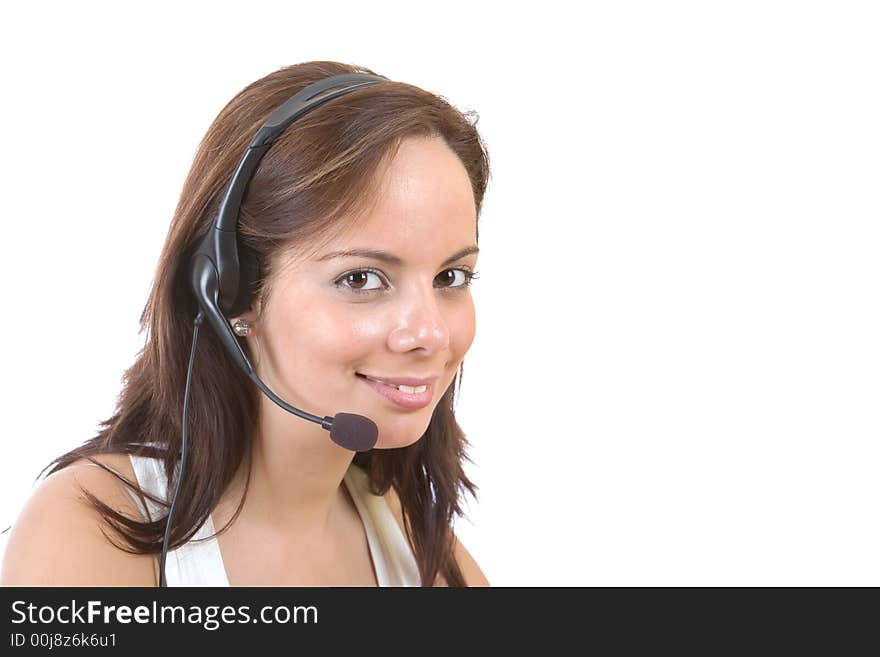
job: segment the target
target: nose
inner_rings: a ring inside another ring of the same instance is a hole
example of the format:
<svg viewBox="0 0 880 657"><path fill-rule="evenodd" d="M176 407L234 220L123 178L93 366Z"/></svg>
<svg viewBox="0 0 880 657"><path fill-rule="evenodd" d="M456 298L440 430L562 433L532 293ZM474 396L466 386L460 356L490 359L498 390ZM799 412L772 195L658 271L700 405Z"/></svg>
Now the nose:
<svg viewBox="0 0 880 657"><path fill-rule="evenodd" d="M437 299L438 291L430 285L421 286L410 294L403 297L401 314L397 326L389 335L389 346L392 350L401 352L422 349L429 353L441 352L449 348L450 340L449 328Z"/></svg>

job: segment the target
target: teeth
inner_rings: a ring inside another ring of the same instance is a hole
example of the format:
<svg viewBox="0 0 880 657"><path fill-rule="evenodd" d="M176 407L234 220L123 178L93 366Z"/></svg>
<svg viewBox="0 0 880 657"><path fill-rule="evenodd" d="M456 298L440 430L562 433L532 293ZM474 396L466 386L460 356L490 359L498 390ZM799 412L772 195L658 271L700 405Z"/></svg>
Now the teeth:
<svg viewBox="0 0 880 657"><path fill-rule="evenodd" d="M397 386L397 388L402 391L409 394L424 393L427 389L427 385L417 386L419 387L414 387L402 385Z"/></svg>
<svg viewBox="0 0 880 657"><path fill-rule="evenodd" d="M404 385L396 385L373 379L369 377L364 377L369 379L385 385L399 389L399 390L408 394L418 394L426 392L428 385L423 385L415 387Z"/></svg>

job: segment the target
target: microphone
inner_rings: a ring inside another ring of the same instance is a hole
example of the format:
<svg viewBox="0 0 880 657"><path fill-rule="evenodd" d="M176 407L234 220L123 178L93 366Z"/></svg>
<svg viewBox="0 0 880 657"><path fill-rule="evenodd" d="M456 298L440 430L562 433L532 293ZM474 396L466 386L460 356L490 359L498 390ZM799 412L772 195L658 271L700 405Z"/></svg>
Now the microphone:
<svg viewBox="0 0 880 657"><path fill-rule="evenodd" d="M360 452L372 449L378 438L378 429L375 423L365 416L342 412L332 418L329 430L331 439L341 446L352 451Z"/></svg>
<svg viewBox="0 0 880 657"><path fill-rule="evenodd" d="M367 451L373 448L378 439L378 426L370 419L361 415L350 413L338 413L334 416L319 417L296 408L278 397L256 374L234 333L218 307L217 300L219 292L219 276L212 260L207 254L197 252L192 261L192 286L200 307L199 316L206 318L228 353L243 372L275 403L283 409L297 416L321 425L324 429L329 431L331 440L345 449L357 452Z"/></svg>

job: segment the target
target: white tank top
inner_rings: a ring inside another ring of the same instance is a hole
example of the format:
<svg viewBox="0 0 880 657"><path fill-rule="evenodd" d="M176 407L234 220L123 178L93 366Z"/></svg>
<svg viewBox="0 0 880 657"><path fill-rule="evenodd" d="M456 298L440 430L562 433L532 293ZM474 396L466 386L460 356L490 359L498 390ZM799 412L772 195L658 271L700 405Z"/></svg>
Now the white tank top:
<svg viewBox="0 0 880 657"><path fill-rule="evenodd" d="M372 494L367 473L352 462L344 477L344 482L354 502L365 529L371 558L379 586L389 587L420 586L421 582L416 561L408 543L384 497ZM166 586L230 586L216 537L209 538L215 531L211 514L187 543L166 553ZM166 499L167 484L162 463L159 459L129 455L139 486L160 499ZM159 519L165 515L164 509L151 500L145 498L148 508L147 520ZM134 491L128 489L131 496L141 505Z"/></svg>

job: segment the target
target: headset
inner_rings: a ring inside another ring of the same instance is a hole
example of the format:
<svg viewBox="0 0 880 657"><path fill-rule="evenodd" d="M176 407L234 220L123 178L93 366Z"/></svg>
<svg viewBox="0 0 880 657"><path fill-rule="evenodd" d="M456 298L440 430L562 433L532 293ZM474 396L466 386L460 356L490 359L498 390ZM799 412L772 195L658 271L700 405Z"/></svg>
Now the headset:
<svg viewBox="0 0 880 657"><path fill-rule="evenodd" d="M185 472L187 449L187 424L191 378L200 324L206 319L237 366L277 405L296 416L320 424L334 442L351 451L360 452L371 450L378 438L378 426L368 418L354 413L338 413L334 416L321 417L297 409L279 398L258 378L227 320L248 309L255 294L259 275L259 268L255 254L238 240L237 230L240 208L246 189L262 158L274 142L295 120L327 102L362 88L391 80L383 76L361 73L351 73L332 76L308 85L279 106L259 129L236 167L212 227L197 245L189 261L190 285L199 307L195 321L184 396L180 466L167 520L160 562L160 587L166 587L165 565L176 501Z"/></svg>

